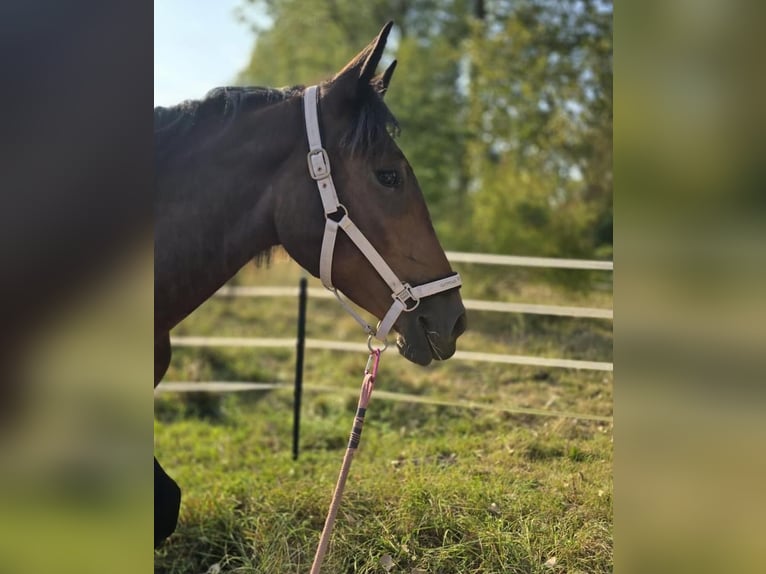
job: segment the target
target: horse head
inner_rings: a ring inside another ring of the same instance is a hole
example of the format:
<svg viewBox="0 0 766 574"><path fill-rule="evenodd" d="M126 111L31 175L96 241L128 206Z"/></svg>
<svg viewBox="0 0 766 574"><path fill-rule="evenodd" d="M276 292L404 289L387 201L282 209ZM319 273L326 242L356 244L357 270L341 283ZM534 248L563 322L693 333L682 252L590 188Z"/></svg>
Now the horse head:
<svg viewBox="0 0 766 574"><path fill-rule="evenodd" d="M317 112L322 144L330 165L342 216L347 214L397 277L413 287L455 275L437 238L424 198L413 169L393 138L399 126L383 100L396 66L396 60L380 75L375 75L391 26L389 22L376 38L331 79L318 87ZM466 329L465 311L458 289L454 288L421 298L399 315L392 327L398 332L397 345L401 354L414 363L428 365L432 359L443 360L454 355L457 339ZM316 276L320 276L320 260L326 228L322 202L309 167L290 171L291 182L282 181L281 189L289 186L291 193L281 193L276 204L274 221L281 244L296 261ZM355 243L345 233L339 233L331 254L331 283L355 303L382 320L392 305L392 289ZM305 148L292 159L306 165Z"/></svg>

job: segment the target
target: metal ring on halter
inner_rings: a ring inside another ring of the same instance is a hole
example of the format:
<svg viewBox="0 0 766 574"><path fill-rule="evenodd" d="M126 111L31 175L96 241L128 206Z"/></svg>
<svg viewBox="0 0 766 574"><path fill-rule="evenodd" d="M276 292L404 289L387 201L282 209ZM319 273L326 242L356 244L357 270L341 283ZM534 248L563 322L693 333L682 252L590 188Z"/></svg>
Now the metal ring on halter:
<svg viewBox="0 0 766 574"><path fill-rule="evenodd" d="M404 307L403 312L409 312L414 311L420 305L420 298L415 297L412 291L412 287L408 283L404 283L401 291L392 294L392 298L399 301ZM407 301L414 301L414 305L411 307L408 306Z"/></svg>
<svg viewBox="0 0 766 574"><path fill-rule="evenodd" d="M372 345L372 341L373 337L378 338L373 334L368 335L367 345L370 352L375 352L373 351L377 350L382 353L382 352L386 350L388 346L388 340L382 340L383 346L379 348L374 348Z"/></svg>

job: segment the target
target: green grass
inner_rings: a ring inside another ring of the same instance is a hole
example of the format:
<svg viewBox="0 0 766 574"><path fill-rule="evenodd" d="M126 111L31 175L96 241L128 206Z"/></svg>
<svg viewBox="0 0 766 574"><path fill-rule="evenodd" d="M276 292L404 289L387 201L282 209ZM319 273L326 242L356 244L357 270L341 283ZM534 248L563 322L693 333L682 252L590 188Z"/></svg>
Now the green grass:
<svg viewBox="0 0 766 574"><path fill-rule="evenodd" d="M423 368L409 364L393 351L383 354L378 390L415 395L425 400L470 401L487 407L474 409L388 400L384 393L373 395L360 447L353 464L323 572L398 573L612 572L612 423L509 413L504 408L524 407L612 416L612 373L607 373L450 361ZM157 458L183 488L180 528L155 555L155 572L204 572L216 564L222 572L308 572L350 431L365 354L307 350L305 384L343 388L343 392L304 391L301 455L297 462L291 459L292 393L284 389L232 395L159 394L155 401L155 442ZM470 313L468 333L460 340L460 349L611 361L611 322L485 313ZM218 299L209 301L177 328L175 334L268 337L294 337L296 302L290 299ZM221 380L292 381L295 358L290 350L176 348L167 380ZM610 307L611 292L571 292L542 283L532 273L491 270L469 265L459 268L465 279L465 298ZM364 342L364 336L334 302L309 300L308 337ZM293 265L278 258L268 269L246 268L235 280L240 284L295 285L301 272Z"/></svg>

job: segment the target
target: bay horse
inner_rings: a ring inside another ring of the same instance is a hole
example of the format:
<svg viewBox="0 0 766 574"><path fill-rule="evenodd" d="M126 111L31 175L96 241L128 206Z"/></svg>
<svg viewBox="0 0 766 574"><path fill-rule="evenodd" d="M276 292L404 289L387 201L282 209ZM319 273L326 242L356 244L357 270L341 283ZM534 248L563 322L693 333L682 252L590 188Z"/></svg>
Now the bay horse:
<svg viewBox="0 0 766 574"><path fill-rule="evenodd" d="M367 332L383 341L388 330L396 330L399 353L420 366L451 357L466 326L465 311L459 292L460 278L454 273L436 236L415 174L393 138L399 126L383 100L396 65L396 60L381 75L375 75L392 25L389 21L374 40L329 81L307 88L216 88L201 101L187 101L172 108L155 108L155 387L166 373L171 357L169 331L205 301L248 262L281 245L294 260L332 289L342 291L349 299L381 320L376 330L366 325ZM180 489L155 460L155 548L175 530L180 506Z"/></svg>

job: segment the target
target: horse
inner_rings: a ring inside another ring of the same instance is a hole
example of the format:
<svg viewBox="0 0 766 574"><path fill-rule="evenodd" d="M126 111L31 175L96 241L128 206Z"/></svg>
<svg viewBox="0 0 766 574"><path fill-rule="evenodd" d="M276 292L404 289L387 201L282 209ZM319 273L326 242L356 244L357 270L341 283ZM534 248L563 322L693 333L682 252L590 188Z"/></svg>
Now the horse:
<svg viewBox="0 0 766 574"><path fill-rule="evenodd" d="M400 126L384 101L397 61L375 76L392 25L389 21L377 36L331 79L310 88L216 88L199 101L187 101L171 108L155 108L155 388L168 369L171 355L169 332L247 264L281 245L295 261L339 295L338 291L380 320L377 329L364 325L369 335L383 342L389 329L397 332L398 353L419 366L451 357L466 326L465 310L459 293L460 279L451 267L438 240L414 172L394 139ZM181 496L179 487L155 459L155 548L176 529Z"/></svg>

